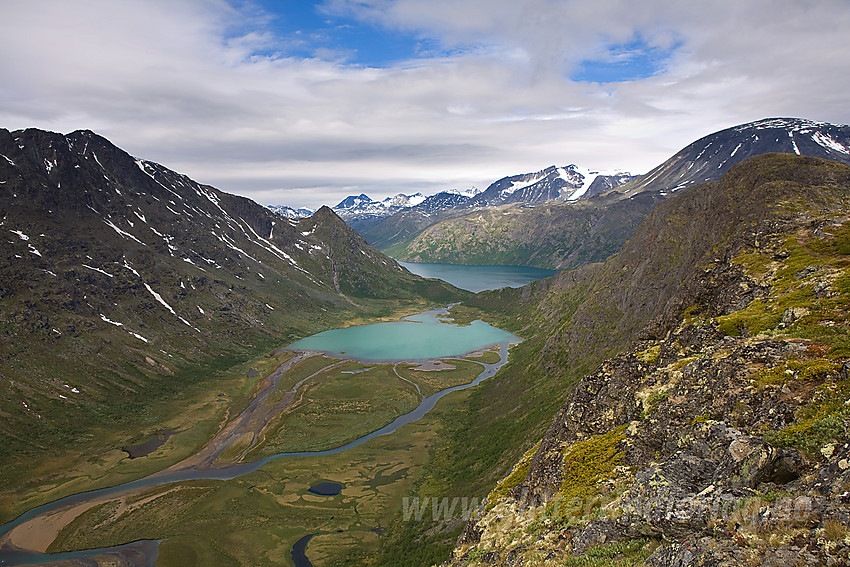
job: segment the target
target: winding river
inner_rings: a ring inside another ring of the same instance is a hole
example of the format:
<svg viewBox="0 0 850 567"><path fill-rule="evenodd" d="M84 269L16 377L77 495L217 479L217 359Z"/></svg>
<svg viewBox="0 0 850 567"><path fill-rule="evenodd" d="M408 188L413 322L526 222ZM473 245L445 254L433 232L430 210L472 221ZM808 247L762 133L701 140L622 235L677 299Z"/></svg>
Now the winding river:
<svg viewBox="0 0 850 567"><path fill-rule="evenodd" d="M283 458L314 457L341 453L377 437L392 434L402 426L419 420L432 410L440 399L451 393L473 387L496 374L507 361L509 347L522 340L510 333L478 321L476 325L461 327L440 321L438 316L447 314L447 309L437 309L406 319L408 327L394 328L392 335L397 343L406 343L405 334L398 329L423 330L419 325L432 326L437 335L452 336L455 344L454 352L432 356L430 352L444 353L442 342L437 341L440 351L418 350L411 356L394 358L395 362L451 357L498 345L500 360L489 364L479 362L483 370L470 382L445 389L423 398L415 409L398 417L383 427L343 445L328 450L279 453L254 462L217 465L214 461L232 441L245 431L258 432L275 413L291 402L298 387L312 376L301 381L274 406L264 408L263 402L277 385L280 376L297 363L314 354L315 350L301 351L300 341L286 348L297 351L295 355L265 379L251 404L198 453L165 470L131 482L68 496L29 510L14 520L0 527L0 565L32 565L63 560L73 560L94 565L94 558L119 557L132 565L153 567L158 551L158 541L138 541L111 548L52 554L17 548L12 544L14 531L32 529L34 520L51 515L69 514L70 518L62 526L66 525L78 515L93 506L146 488L184 481L203 479L229 480L255 471L270 461ZM357 360L364 358L372 363L376 359L361 355L349 344L342 342L333 351L333 356ZM389 323L346 328L354 331L337 335L337 340L356 335L379 325L393 325ZM478 342L458 339L465 333L456 334L456 329L465 329L481 338ZM385 344L387 352L399 353L398 346L391 341ZM419 336L419 344L429 344Z"/></svg>

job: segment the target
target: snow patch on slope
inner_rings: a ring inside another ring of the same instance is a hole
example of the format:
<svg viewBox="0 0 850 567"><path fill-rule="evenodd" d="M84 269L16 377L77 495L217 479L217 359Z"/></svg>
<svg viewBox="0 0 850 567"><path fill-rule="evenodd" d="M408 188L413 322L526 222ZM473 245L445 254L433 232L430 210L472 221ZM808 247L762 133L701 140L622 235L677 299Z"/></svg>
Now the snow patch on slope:
<svg viewBox="0 0 850 567"><path fill-rule="evenodd" d="M850 150L846 147L838 142L828 135L821 132L815 132L812 136L813 141L825 148L840 152L845 154L850 155Z"/></svg>

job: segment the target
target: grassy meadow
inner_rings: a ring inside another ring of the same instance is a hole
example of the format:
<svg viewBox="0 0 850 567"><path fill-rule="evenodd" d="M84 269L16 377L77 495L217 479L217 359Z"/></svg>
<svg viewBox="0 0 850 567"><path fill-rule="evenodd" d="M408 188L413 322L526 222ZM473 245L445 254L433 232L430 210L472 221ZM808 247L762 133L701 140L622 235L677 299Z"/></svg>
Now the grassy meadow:
<svg viewBox="0 0 850 567"><path fill-rule="evenodd" d="M50 548L50 552L115 545L139 539L162 539L157 565L291 565L291 545L306 534L315 534L306 551L313 565L334 565L362 559L380 548L382 533L401 518L404 497L411 495L446 419L455 414L468 395L468 390L446 396L430 414L390 435L379 437L338 455L275 459L255 472L229 481L196 480L154 487L96 506L79 516L63 530ZM405 379L417 384L424 395L473 380L484 367L478 362L497 362L497 352L485 351L466 358L447 359L435 364L367 364L315 355L301 362L279 378L277 396L306 378L291 405L272 421L243 461L251 461L279 452L333 448L375 430L417 406L421 397ZM113 478L126 468L127 479L167 467L213 434L224 414L234 416L249 402L253 388L291 355L283 351L245 364L223 399L216 390L197 400L169 426L178 432L149 456L131 461L118 455L109 475ZM337 496L321 496L307 492L309 487L323 481L341 483L344 489ZM234 456L247 446L238 443L221 457ZM61 484L71 492L90 480ZM192 427L193 418L205 417Z"/></svg>

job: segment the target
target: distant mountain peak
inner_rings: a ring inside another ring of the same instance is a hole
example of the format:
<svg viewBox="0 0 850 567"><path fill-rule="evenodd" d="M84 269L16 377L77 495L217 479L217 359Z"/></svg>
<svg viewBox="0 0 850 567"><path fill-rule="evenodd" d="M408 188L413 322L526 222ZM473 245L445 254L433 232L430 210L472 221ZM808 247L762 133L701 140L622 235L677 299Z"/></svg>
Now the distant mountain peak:
<svg viewBox="0 0 850 567"><path fill-rule="evenodd" d="M850 126L833 124L798 118L766 118L760 120L731 127L708 135L695 141L624 189L624 194L628 196L645 191L655 191L667 194L695 185L718 179L734 165L752 156L770 153L788 153L822 158L850 164Z"/></svg>
<svg viewBox="0 0 850 567"><path fill-rule="evenodd" d="M359 194L361 195L347 197L335 206L334 209L343 210L352 209L373 203L374 201L364 193Z"/></svg>
<svg viewBox="0 0 850 567"><path fill-rule="evenodd" d="M464 190L456 189L448 189L443 192L460 195L468 197L473 197L484 191L474 186L473 186L468 189Z"/></svg>
<svg viewBox="0 0 850 567"><path fill-rule="evenodd" d="M272 211L281 216L291 219L298 219L312 216L316 212L312 209L302 207L297 209L281 205L269 205L268 208Z"/></svg>
<svg viewBox="0 0 850 567"><path fill-rule="evenodd" d="M506 177L491 184L484 192L475 196L472 203L476 206L493 206L514 203L537 203L555 200L572 201L591 196L599 192L594 189L603 184L606 190L617 186L631 179L631 174L619 172L603 172L580 167L574 164L563 166L553 165L537 172ZM600 177L604 178L596 183Z"/></svg>

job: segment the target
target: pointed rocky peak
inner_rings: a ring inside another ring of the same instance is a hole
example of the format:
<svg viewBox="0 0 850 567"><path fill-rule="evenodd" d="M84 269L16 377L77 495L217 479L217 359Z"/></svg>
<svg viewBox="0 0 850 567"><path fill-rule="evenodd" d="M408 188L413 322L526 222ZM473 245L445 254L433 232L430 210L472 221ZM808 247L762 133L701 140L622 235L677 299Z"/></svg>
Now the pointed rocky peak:
<svg viewBox="0 0 850 567"><path fill-rule="evenodd" d="M334 210L326 205L322 205L312 216L311 219L318 222L326 222L324 221L338 222L336 221L342 222L340 218L334 211Z"/></svg>
<svg viewBox="0 0 850 567"><path fill-rule="evenodd" d="M373 200L365 194L361 193L359 196L348 196L333 208L342 210L353 209L373 203Z"/></svg>

